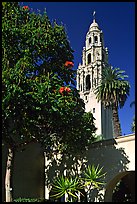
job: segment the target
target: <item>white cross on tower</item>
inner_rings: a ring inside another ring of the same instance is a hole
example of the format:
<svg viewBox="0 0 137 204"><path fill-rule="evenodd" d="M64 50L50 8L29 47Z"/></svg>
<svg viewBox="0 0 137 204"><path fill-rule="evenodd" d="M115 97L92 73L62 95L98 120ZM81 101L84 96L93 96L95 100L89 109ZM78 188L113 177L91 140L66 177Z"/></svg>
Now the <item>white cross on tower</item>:
<svg viewBox="0 0 137 204"><path fill-rule="evenodd" d="M95 10L93 13L93 18L95 21L95 16L96 12Z"/></svg>

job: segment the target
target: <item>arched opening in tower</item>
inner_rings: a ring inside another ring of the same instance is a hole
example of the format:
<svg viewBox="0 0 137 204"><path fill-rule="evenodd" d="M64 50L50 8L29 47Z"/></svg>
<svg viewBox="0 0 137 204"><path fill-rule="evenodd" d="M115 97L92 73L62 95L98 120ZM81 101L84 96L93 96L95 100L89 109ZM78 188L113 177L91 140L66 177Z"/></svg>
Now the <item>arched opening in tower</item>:
<svg viewBox="0 0 137 204"><path fill-rule="evenodd" d="M80 91L80 75L78 75L78 88Z"/></svg>
<svg viewBox="0 0 137 204"><path fill-rule="evenodd" d="M89 45L91 42L91 36L89 39Z"/></svg>
<svg viewBox="0 0 137 204"><path fill-rule="evenodd" d="M90 90L91 86L90 77L90 75L87 75L86 78L86 90Z"/></svg>
<svg viewBox="0 0 137 204"><path fill-rule="evenodd" d="M102 51L102 61L104 61L104 57L105 59L104 54L104 53Z"/></svg>
<svg viewBox="0 0 137 204"><path fill-rule="evenodd" d="M97 43L98 41L98 37L96 35L94 38L94 42Z"/></svg>
<svg viewBox="0 0 137 204"><path fill-rule="evenodd" d="M88 64L91 63L91 53L89 53L88 56Z"/></svg>

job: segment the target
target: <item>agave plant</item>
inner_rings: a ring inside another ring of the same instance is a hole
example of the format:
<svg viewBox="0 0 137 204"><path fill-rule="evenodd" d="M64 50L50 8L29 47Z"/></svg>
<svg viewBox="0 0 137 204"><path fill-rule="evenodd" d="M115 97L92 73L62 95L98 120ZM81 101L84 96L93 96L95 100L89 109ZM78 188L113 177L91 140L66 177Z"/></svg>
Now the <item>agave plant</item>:
<svg viewBox="0 0 137 204"><path fill-rule="evenodd" d="M98 164L96 168L93 164L92 166L90 165L89 164L84 173L84 178L85 182L84 186L90 186L92 185L93 187L98 188L106 183L103 181L106 174L107 173L102 173L102 171L103 167L99 168L99 165Z"/></svg>
<svg viewBox="0 0 137 204"><path fill-rule="evenodd" d="M92 166L90 165L89 164L84 172L84 178L81 179L85 182L84 183L83 187L85 188L88 202L94 202L91 200L92 196L91 196L93 191L95 190L93 189L100 189L105 184L104 179L104 178L106 174L107 173L102 173L102 171L103 167L99 168L99 166L98 164L96 168L93 164Z"/></svg>
<svg viewBox="0 0 137 204"><path fill-rule="evenodd" d="M60 198L66 194L69 199L70 196L71 200L72 201L77 200L78 196L78 192L82 193L80 191L81 187L82 189L80 182L79 183L79 178L77 177L74 178L72 177L69 178L62 175L58 177L53 181L52 187L52 191L54 194L50 197ZM69 201L68 199L67 201Z"/></svg>
<svg viewBox="0 0 137 204"><path fill-rule="evenodd" d="M54 193L50 196L53 197L57 199L62 197L65 195L67 195L67 202L72 201L72 202L77 201L80 194L83 196L82 191L83 190L87 187L87 193L90 193L91 189L91 187L98 188L98 189L105 184L104 180L103 180L106 173L102 173L103 166L102 168L99 168L99 164L96 168L93 164L92 166L89 165L84 172L84 177L80 177L80 178L76 176L74 177L67 177L62 175L55 178L52 184L52 193Z"/></svg>

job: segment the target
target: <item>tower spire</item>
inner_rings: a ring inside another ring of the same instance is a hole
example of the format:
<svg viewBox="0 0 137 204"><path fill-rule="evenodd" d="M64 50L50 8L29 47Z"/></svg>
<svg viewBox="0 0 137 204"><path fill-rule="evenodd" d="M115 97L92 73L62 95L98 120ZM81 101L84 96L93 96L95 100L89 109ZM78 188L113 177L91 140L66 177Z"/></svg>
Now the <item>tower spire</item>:
<svg viewBox="0 0 137 204"><path fill-rule="evenodd" d="M93 14L93 22L95 22L95 17L96 11L94 11Z"/></svg>

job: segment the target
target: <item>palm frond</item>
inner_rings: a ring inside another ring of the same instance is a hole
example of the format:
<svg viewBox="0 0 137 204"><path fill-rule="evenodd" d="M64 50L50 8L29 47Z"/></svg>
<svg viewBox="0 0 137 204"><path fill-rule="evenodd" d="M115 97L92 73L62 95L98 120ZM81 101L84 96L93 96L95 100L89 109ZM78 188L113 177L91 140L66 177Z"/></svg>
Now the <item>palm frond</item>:
<svg viewBox="0 0 137 204"><path fill-rule="evenodd" d="M99 84L96 88L94 92L98 101L102 101L105 107L109 105L110 106L112 106L114 103L119 105L120 109L121 108L123 107L128 95L129 95L130 86L129 82L124 78L129 77L123 73L125 73L125 71L124 70L120 70L120 68L105 67L102 71L102 77Z"/></svg>

